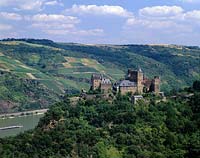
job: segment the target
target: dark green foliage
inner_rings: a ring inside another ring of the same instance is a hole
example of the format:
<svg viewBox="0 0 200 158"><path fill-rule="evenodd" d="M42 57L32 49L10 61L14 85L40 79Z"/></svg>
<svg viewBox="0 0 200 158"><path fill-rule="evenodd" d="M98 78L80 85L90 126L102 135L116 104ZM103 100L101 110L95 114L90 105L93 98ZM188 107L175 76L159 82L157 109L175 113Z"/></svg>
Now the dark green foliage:
<svg viewBox="0 0 200 158"><path fill-rule="evenodd" d="M71 157L73 158L78 157L85 158L89 157L98 158L179 158L198 158L200 154L200 128L199 124L200 120L199 109L199 103L200 93L195 93L195 95L189 99L175 100L170 100L167 102L162 102L151 104L151 102L140 102L134 105L130 103L128 96L117 96L113 103L98 99L94 100L81 100L75 105L71 105L67 96L66 96L64 101L51 106L50 109L40 121L38 126L33 131L29 131L14 137L0 139L0 154L2 158L6 157ZM152 96L147 96L146 99L150 100L156 99ZM54 125L50 124L54 121Z"/></svg>
<svg viewBox="0 0 200 158"><path fill-rule="evenodd" d="M196 91L200 91L200 79L199 81L197 80L195 81L194 81L193 85L193 89Z"/></svg>

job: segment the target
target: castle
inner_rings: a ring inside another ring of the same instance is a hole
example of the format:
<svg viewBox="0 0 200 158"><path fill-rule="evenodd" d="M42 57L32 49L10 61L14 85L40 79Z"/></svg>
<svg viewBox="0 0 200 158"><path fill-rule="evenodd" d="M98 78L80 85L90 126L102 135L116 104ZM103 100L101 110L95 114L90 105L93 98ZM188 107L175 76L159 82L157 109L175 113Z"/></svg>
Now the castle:
<svg viewBox="0 0 200 158"><path fill-rule="evenodd" d="M156 76L152 79L149 79L144 76L144 74L141 69L137 70L131 70L129 69L127 74L124 80L117 81L117 82L112 85L110 79L106 78L101 75L97 74L93 74L91 78L91 89L93 90L97 90L98 88L101 92L106 93L110 90L112 89L114 93L119 93L123 95L129 93L136 94L140 94L149 92L153 92L157 94L160 92L160 77Z"/></svg>

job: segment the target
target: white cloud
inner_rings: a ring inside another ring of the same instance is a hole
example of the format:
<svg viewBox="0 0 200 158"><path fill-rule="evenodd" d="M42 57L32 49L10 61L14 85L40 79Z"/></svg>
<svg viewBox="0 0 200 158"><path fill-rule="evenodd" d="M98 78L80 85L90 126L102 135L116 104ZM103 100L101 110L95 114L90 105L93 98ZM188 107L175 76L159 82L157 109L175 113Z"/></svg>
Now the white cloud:
<svg viewBox="0 0 200 158"><path fill-rule="evenodd" d="M200 20L200 10L193 10L193 11L186 12L184 15L185 20L195 20L196 21L196 20ZM198 22L198 21L197 21Z"/></svg>
<svg viewBox="0 0 200 158"><path fill-rule="evenodd" d="M13 7L13 9L18 10L34 10L38 11L41 10L44 3L44 0L1 0L0 3L0 7L7 7L5 6Z"/></svg>
<svg viewBox="0 0 200 158"><path fill-rule="evenodd" d="M63 6L65 5L61 2L56 0L53 1L49 1L45 2L45 5L56 6L56 5Z"/></svg>
<svg viewBox="0 0 200 158"><path fill-rule="evenodd" d="M184 43L189 41L191 42L191 37L196 35L199 34L199 30L198 30L200 22L200 10L194 10L189 12L185 12L181 7L175 6L170 7L168 6L157 6L153 7L147 7L139 10L139 14L137 17L129 18L127 19L126 23L123 28L124 39L127 35L127 40L137 41L141 41L144 43L153 43L151 42L160 43ZM196 41L192 41L192 43L197 43ZM188 41L187 41L187 37L188 37Z"/></svg>
<svg viewBox="0 0 200 158"><path fill-rule="evenodd" d="M120 6L116 6L104 5L100 6L94 5L76 5L76 4L72 6L72 8L65 10L68 12L70 12L78 14L87 14L104 15L113 15L123 17L132 17L133 15L134 14L130 12Z"/></svg>
<svg viewBox="0 0 200 158"><path fill-rule="evenodd" d="M75 28L75 25L74 24L60 23L56 22L52 23L45 23L39 22L41 23L33 23L31 26L31 27L43 29L71 29Z"/></svg>
<svg viewBox="0 0 200 158"><path fill-rule="evenodd" d="M46 5L58 5L63 6L63 5L60 1L56 0L51 1L47 0L0 0L0 7L14 7L12 8L18 11L21 10L30 10L41 11L44 7Z"/></svg>
<svg viewBox="0 0 200 158"><path fill-rule="evenodd" d="M81 21L76 17L71 16L67 16L60 14L35 14L31 19L32 23L31 27L38 28L39 28L44 31L42 32L48 32L45 30L70 30L75 28L75 25L79 23Z"/></svg>
<svg viewBox="0 0 200 158"><path fill-rule="evenodd" d="M18 33L14 32L9 31L11 30L5 31L4 29L4 32L0 34L0 39L13 38L20 38L18 35Z"/></svg>
<svg viewBox="0 0 200 158"><path fill-rule="evenodd" d="M176 26L176 23L172 21L168 20L162 21L164 20L155 20L141 19L131 18L127 20L126 23L126 27L139 26L145 27L151 29L164 29L169 28L173 26Z"/></svg>
<svg viewBox="0 0 200 158"><path fill-rule="evenodd" d="M32 1L32 0L31 1L29 0L25 2L25 3L20 5L19 8L21 10L41 10L42 9L43 1L41 0Z"/></svg>
<svg viewBox="0 0 200 158"><path fill-rule="evenodd" d="M102 29L92 29L88 30L79 30L71 33L83 36L100 36L104 34L104 30Z"/></svg>
<svg viewBox="0 0 200 158"><path fill-rule="evenodd" d="M15 13L1 12L0 13L0 18L2 18L10 20L21 20L24 18L20 15Z"/></svg>
<svg viewBox="0 0 200 158"><path fill-rule="evenodd" d="M179 1L187 3L195 3L200 2L200 0L179 0Z"/></svg>
<svg viewBox="0 0 200 158"><path fill-rule="evenodd" d="M12 26L10 25L4 24L0 24L0 30L3 31L11 30L12 28Z"/></svg>
<svg viewBox="0 0 200 158"><path fill-rule="evenodd" d="M101 29L97 29L81 30L76 29L72 30L64 30L60 29L62 30L54 29L56 30L48 29L50 30L45 30L46 33L50 35L70 35L85 36L102 36L104 33L105 32Z"/></svg>
<svg viewBox="0 0 200 158"><path fill-rule="evenodd" d="M190 12L184 12L184 11L181 7L175 6L170 7L168 6L155 6L153 7L147 7L139 10L139 15L140 16L127 19L126 23L124 26L125 29L129 28L128 29L136 27L141 27L145 29L167 29L164 31L172 31L173 33L173 30L185 32L191 32L192 28L197 24L200 19L200 10L194 10ZM191 21L189 24L188 20L192 20L192 24Z"/></svg>
<svg viewBox="0 0 200 158"><path fill-rule="evenodd" d="M137 24L137 20L134 18L129 18L131 19L127 19L126 24L126 25L130 26L136 24Z"/></svg>
<svg viewBox="0 0 200 158"><path fill-rule="evenodd" d="M7 6L9 6L13 4L14 3L16 3L16 0L1 0L0 3L0 7Z"/></svg>
<svg viewBox="0 0 200 158"><path fill-rule="evenodd" d="M176 16L182 14L183 10L184 11L181 7L177 6L155 6L151 7L146 7L142 9L139 10L139 14L140 16L149 17L167 17Z"/></svg>
<svg viewBox="0 0 200 158"><path fill-rule="evenodd" d="M33 22L31 26L33 28L39 29L47 34L52 35L62 36L63 35L68 35L87 36L98 36L103 35L104 31L101 29L91 29L85 30L79 29L75 26L81 21L76 17L71 16L67 16L60 14L35 14L31 19L32 23Z"/></svg>
<svg viewBox="0 0 200 158"><path fill-rule="evenodd" d="M71 16L67 16L60 14L37 14L33 16L32 19L33 21L44 22L57 22L72 23L79 23L79 19L76 17Z"/></svg>

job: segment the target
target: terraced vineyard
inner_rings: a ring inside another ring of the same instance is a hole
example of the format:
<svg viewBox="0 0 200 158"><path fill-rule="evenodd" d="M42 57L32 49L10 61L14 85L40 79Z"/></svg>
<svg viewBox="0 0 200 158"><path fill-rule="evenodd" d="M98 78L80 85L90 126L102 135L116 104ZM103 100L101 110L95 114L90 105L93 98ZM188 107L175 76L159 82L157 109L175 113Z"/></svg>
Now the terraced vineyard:
<svg viewBox="0 0 200 158"><path fill-rule="evenodd" d="M1 112L12 111L45 107L55 102L60 99L62 95L69 93L77 93L82 89L89 90L90 77L92 73L99 73L103 74L109 78L114 82L119 79L123 78L128 68L136 69L140 67L148 77L153 77L155 74L161 76L162 80L162 90L169 91L174 88L190 85L195 80L200 78L199 62L200 58L200 51L199 47L190 47L167 45L169 46L132 45L115 46L113 45L90 45L74 44L54 43L53 41L47 40L21 39L20 40L10 39L8 40L0 41L0 70L1 74L0 79L0 106ZM8 81L14 84L7 84ZM8 92L12 91L12 95L13 96Z"/></svg>
<svg viewBox="0 0 200 158"><path fill-rule="evenodd" d="M112 68L106 69L106 67L94 59L86 58L71 57L67 56L69 52L65 51L65 50L37 44L32 44L21 41L13 41L9 42L0 42L1 47L0 60L0 69L1 73L0 82L1 89L0 94L0 112L14 111L44 107L55 102L59 100L62 95L66 93L76 93L82 89L88 90L90 86L90 78L92 73L101 73L108 77L114 81L124 76L124 72L116 68ZM35 93L33 97L26 94L26 87L23 93L22 87L28 80L32 88ZM15 85L4 83L9 79L11 83L12 80L19 81L19 83ZM42 88L42 92L41 96L43 101L38 100L39 95L36 98L37 91L41 91ZM14 98L9 95L11 95L9 92L12 88L12 94ZM34 87L34 83L35 81L38 85ZM37 53L33 49L39 49ZM113 75L110 72L114 71L113 72L117 73ZM20 98L15 100L15 97ZM10 78L11 75L14 78ZM32 106L33 102L35 106Z"/></svg>
<svg viewBox="0 0 200 158"><path fill-rule="evenodd" d="M103 74L113 80L113 81L123 77L124 73L123 71L111 68L108 69L104 66L94 59L84 58L79 58L64 56L56 57L56 54L52 54L55 56L55 63L49 63L52 61L46 61L49 67L41 68L40 65L34 65L39 63L41 58L42 58L42 54L38 55L31 52L28 52L31 54L27 54L28 58L28 62L23 60L19 58L14 60L14 53L9 56L7 54L2 52L0 58L0 67L2 71L13 72L11 73L15 74L20 77L28 79L37 80L44 84L48 88L60 93L64 92L65 89L70 88L77 90L80 90L80 87L87 89L89 88L89 80L92 73L99 73ZM10 45L15 46L19 46L22 44L36 48L41 45L35 44L31 44L19 41L13 42L1 42L1 44L8 46ZM55 50L52 47L47 47L51 50ZM112 76L112 71L117 73ZM81 79L85 80L85 82L81 82ZM58 48L58 52L54 53L59 53L60 50ZM46 48L46 46L42 47L42 48ZM45 58L41 60L46 60Z"/></svg>

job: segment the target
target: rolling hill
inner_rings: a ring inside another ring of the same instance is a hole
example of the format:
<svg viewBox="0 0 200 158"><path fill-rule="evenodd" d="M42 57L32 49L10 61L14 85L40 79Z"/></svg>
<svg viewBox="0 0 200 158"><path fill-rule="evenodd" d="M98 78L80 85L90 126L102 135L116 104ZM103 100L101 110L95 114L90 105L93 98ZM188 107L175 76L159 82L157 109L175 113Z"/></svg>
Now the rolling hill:
<svg viewBox="0 0 200 158"><path fill-rule="evenodd" d="M82 89L89 90L90 77L92 73L101 73L108 77L114 82L118 79L123 78L128 68L136 69L140 67L144 72L146 76L151 77L155 75L161 76L162 82L162 90L166 92L176 88L191 85L194 80L200 79L200 48L198 47L181 46L173 45L89 45L69 43L58 43L48 40L26 39L8 39L0 41L0 112L15 111L45 107L59 100L65 94L71 94L79 92Z"/></svg>

